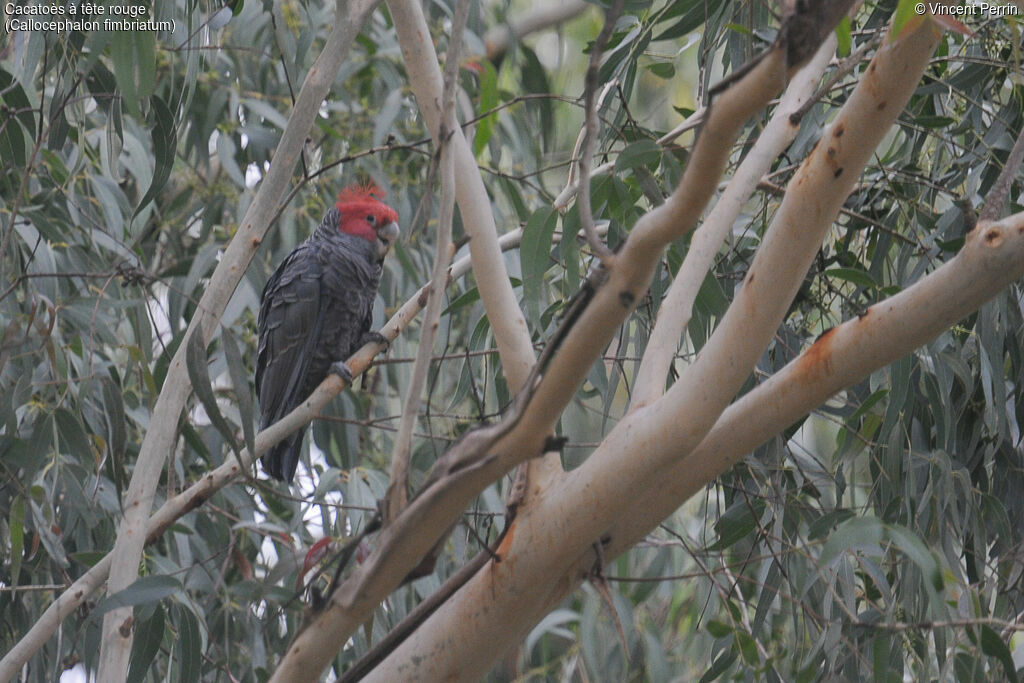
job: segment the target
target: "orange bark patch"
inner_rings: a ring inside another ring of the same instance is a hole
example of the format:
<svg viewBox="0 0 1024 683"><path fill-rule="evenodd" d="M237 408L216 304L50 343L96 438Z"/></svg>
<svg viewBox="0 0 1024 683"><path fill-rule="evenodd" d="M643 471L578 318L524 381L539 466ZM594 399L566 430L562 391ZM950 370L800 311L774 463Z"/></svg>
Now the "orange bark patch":
<svg viewBox="0 0 1024 683"><path fill-rule="evenodd" d="M504 537L495 552L495 554L500 560L504 560L510 547L515 534L516 522L514 519L506 532Z"/></svg>
<svg viewBox="0 0 1024 683"><path fill-rule="evenodd" d="M831 338L835 332L836 328L832 328L820 336L802 355L797 362L796 368L799 376L807 378L808 380L830 374L832 370L832 359Z"/></svg>

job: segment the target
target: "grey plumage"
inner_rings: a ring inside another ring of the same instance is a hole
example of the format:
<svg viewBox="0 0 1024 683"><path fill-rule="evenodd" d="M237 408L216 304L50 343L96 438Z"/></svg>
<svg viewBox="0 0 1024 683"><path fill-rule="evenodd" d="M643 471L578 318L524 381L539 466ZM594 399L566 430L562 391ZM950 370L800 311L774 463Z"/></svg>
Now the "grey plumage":
<svg viewBox="0 0 1024 683"><path fill-rule="evenodd" d="M259 341L255 380L261 411L261 429L268 427L300 405L329 373L332 363L345 360L364 343L372 323L372 307L382 272L382 260L391 242L385 241L385 247L366 238L340 231L341 211L336 207L329 211L315 232L287 256L269 279L263 291L258 323ZM263 468L272 477L291 482L297 467L305 428L301 429L272 448L262 458ZM397 237L397 226L392 222L390 235Z"/></svg>

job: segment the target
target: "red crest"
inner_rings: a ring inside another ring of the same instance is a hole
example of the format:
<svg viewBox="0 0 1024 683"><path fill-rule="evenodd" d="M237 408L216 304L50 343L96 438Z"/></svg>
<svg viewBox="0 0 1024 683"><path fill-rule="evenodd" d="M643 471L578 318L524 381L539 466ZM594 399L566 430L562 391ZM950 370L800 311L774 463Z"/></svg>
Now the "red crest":
<svg viewBox="0 0 1024 683"><path fill-rule="evenodd" d="M386 192L377 187L372 181L362 184L357 183L344 188L338 193L338 200L339 204L351 202L380 201L386 196Z"/></svg>

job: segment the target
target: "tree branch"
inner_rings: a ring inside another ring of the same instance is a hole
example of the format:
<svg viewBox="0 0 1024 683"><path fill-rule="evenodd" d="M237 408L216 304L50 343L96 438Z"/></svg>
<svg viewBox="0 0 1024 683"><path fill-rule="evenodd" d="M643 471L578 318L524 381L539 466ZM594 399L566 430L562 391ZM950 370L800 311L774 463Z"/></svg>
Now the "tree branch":
<svg viewBox="0 0 1024 683"><path fill-rule="evenodd" d="M836 47L836 39L833 34L824 42L813 60L790 83L774 113L704 222L695 232L683 263L659 309L657 320L649 340L635 380L631 409L650 404L664 394L667 374L691 315L695 298L722 244L730 233L737 216L772 163L793 140L799 130L799 120L794 122L791 117L812 94Z"/></svg>
<svg viewBox="0 0 1024 683"><path fill-rule="evenodd" d="M635 543L637 536L620 541L613 533L652 505L651 494L673 484L666 472L683 481L691 477L684 460L718 416L708 403L724 406L750 371L760 351L752 352L735 326L731 336L712 338L700 355L712 357L718 375L705 369L689 377L691 398L684 402L669 393L652 405L623 418L588 460L539 497L524 515L519 515L515 532L501 554L509 560L487 565L366 679L387 680L397 674L433 678L481 676L501 654L493 649L494 642L515 643L545 612L588 575L594 560L592 543L604 538L621 553L619 543ZM827 135L834 135L845 116L848 125L855 120L868 131L844 127L841 149L827 136L806 164L811 170L791 184L791 189L824 181L840 182L827 160L842 159L855 178L860 168L853 162L868 158L887 127L879 122L879 103L892 122L915 87L938 37L933 24L926 19L921 26L881 50L855 97ZM723 94L712 108L688 168L708 168L708 164L697 164L697 151L730 93L746 101L766 79L764 71L775 58L770 54ZM817 193L810 201L810 215L788 217L790 224L805 227L801 238L813 243L834 218L833 193ZM739 327L743 333L772 334L788 303L772 302L773 312L752 311L742 293L732 305L736 315L767 316L751 328ZM612 284L635 239L649 239L668 227L637 223L606 285L596 297L594 307ZM746 283L744 291L764 286L784 298L789 287L773 278L761 278L763 263L753 267L759 284ZM440 639L457 622L464 637L440 646ZM779 268L799 280L805 273L789 259ZM662 508L681 504L681 498L657 502ZM571 334L589 332L580 322ZM777 247L761 247L774 259ZM744 425L732 424L730 433L742 431ZM554 362L544 381L556 372ZM728 325L724 319L716 334ZM727 348L708 349L717 343ZM672 390L687 383L681 379Z"/></svg>
<svg viewBox="0 0 1024 683"><path fill-rule="evenodd" d="M979 220L986 221L996 220L1003 211L1009 195L1013 181L1015 180L1024 160L1024 128L1019 133L1003 168L994 184L985 199L985 205L979 215Z"/></svg>
<svg viewBox="0 0 1024 683"><path fill-rule="evenodd" d="M997 222L981 222L968 234L963 248L954 258L897 295L871 306L863 314L829 330L792 362L730 406L695 450L661 473L647 493L651 502L628 519L623 517L611 525L610 557L625 551L678 506L758 446L786 428L844 388L859 382L875 371L929 342L962 318L968 316L1024 274L1024 211Z"/></svg>
<svg viewBox="0 0 1024 683"><path fill-rule="evenodd" d="M615 25L622 11L624 0L613 0L611 7L607 11L605 22L591 49L585 79L584 106L584 130L582 150L578 161L580 178L579 189L579 207L580 221L589 246L605 268L610 269L614 256L603 240L598 237L592 212L590 188L591 165L597 142L598 125L595 96L598 85L600 63L605 46L614 31Z"/></svg>
<svg viewBox="0 0 1024 683"><path fill-rule="evenodd" d="M419 414L420 399L426 379L440 318L445 275L452 257L452 229L455 195L455 166L450 144L451 132L459 128L455 112L455 97L462 41L469 10L468 0L457 0L445 66L442 100L438 104L443 122L434 141L441 167L441 197L436 238L436 251L431 280L427 287L427 304L411 378L408 386L398 433L395 439L391 466L390 481L386 497L384 523L389 524L408 503L408 470L411 453L412 432Z"/></svg>
<svg viewBox="0 0 1024 683"><path fill-rule="evenodd" d="M511 390L515 392L521 388L535 361L530 332L499 251L494 247L497 230L489 198L470 146L461 130L455 128L450 143L459 182L456 188L456 196L463 224L469 234L474 275L502 363L502 369ZM440 116L432 103L441 100L443 86L437 58L420 4L414 0L387 0L395 26L411 86L419 103L422 115L435 140L440 128ZM550 455L529 463L527 477L533 486L543 487L562 471L559 457ZM535 453L521 454L522 461Z"/></svg>
<svg viewBox="0 0 1024 683"><path fill-rule="evenodd" d="M671 143L684 133L698 127L703 121L705 113L705 107L700 107L681 122L670 131L657 140L658 144L664 146Z"/></svg>
<svg viewBox="0 0 1024 683"><path fill-rule="evenodd" d="M590 5L582 0L566 0L559 5L539 7L528 14L505 25L488 30L483 38L486 57L493 61L501 59L513 41L519 41L529 34L542 31L570 20L583 13Z"/></svg>
<svg viewBox="0 0 1024 683"><path fill-rule="evenodd" d="M571 200L579 194L582 184L579 180L582 176L580 164L583 157L583 150L587 137L588 126L592 123L596 129L597 121L587 112L594 112L593 116L596 117L596 111L602 107L605 100L617 85L617 81L613 79L605 84L595 102L591 99L592 104L588 104L585 96L584 113L584 120L577 137L572 153L565 187L551 204L558 210L562 211L566 208ZM587 177L592 178L605 173L610 173L614 168L614 163L609 162L589 171ZM593 157L593 148L591 148L589 159Z"/></svg>
<svg viewBox="0 0 1024 683"><path fill-rule="evenodd" d="M456 196L463 224L469 234L474 276L495 338L505 375L512 390L517 391L523 384L535 361L530 334L512 287L497 242L497 230L489 198L468 142L460 128L452 130L451 145L457 179ZM442 120L436 104L443 98L443 81L435 49L420 4L414 0L387 0L387 5L395 26L410 84L419 104L421 113L433 138L437 139Z"/></svg>

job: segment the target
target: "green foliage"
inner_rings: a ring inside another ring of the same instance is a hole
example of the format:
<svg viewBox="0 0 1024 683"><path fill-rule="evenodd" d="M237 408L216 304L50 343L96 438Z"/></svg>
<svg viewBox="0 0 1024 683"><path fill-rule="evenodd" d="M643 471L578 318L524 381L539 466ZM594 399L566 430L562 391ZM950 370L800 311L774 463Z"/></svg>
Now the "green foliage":
<svg viewBox="0 0 1024 683"><path fill-rule="evenodd" d="M239 286L208 349L185 339L186 326L269 161L298 91L333 22L334 3L234 3L225 15L219 6L178 0L153 7L175 30L156 34L15 34L0 52L0 543L0 652L10 650L60 591L112 548L128 482L172 355L185 342L194 392L157 493L157 505L254 440L256 419L251 377L259 293L274 266L312 230L343 184L371 179L387 190L404 229L396 257L388 261L374 316L378 324L429 279L435 205L427 137L408 86L390 18L381 10L370 19L323 105L295 177L296 189ZM841 393L812 416L763 446L606 571L612 601L588 586L542 620L526 639L513 677L603 680L1013 680L1022 642L997 624L1016 620L1022 605L1024 489L1021 442L1024 325L1019 288L1014 288L915 353ZM253 479L223 489L147 548L139 581L118 595L92 597L32 659L26 680L53 680L74 663L95 667L102 613L118 605L134 605L136 626L130 680L265 680L300 624L302 600L293 600L305 552L324 534L344 539L365 525L387 487L387 462L419 330L414 321L377 368L332 403L313 427L297 493ZM747 389L791 360L820 333L908 286L954 255L1024 123L1018 23L1011 19L972 24L973 38L948 32L908 108L863 175ZM552 212L582 117L577 97L597 14L567 25L558 50L531 37L496 61L464 69L461 81L479 119L471 138L502 231L524 226L523 247L506 260L536 341L546 340L588 267L577 209ZM614 161L614 172L592 181L593 208L614 247L680 181L688 139L663 147L655 141L698 104L692 94L766 47L776 25L766 5L682 0L628 4L601 66L602 81L618 80L601 107L600 161ZM447 444L478 421L497 415L510 399L475 283L470 277L450 288L412 459L414 487ZM644 300L562 417L567 467L580 463L623 414L660 303L686 252L685 240L669 249ZM446 545L435 573L398 590L335 660L341 672L503 527L505 481L481 495ZM700 291L674 373L703 346L745 274L779 199L765 192L750 202ZM808 112L798 137L772 170L772 183L784 186L867 65L859 64ZM910 4L868 3L839 35L852 51ZM484 2L471 20L469 43L523 7ZM443 53L450 7L440 1L429 6L432 31ZM751 122L734 163L759 132L762 118ZM1009 210L1020 211L1020 182L1014 184Z"/></svg>

